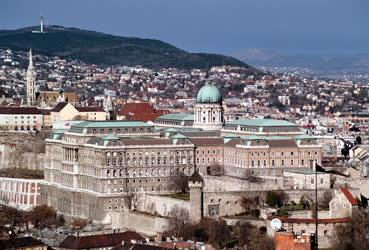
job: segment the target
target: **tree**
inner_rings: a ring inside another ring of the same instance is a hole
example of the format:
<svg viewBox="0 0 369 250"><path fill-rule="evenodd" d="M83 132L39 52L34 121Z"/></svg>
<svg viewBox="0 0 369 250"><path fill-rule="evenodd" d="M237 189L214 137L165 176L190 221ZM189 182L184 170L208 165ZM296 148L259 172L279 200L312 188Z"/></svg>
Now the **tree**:
<svg viewBox="0 0 369 250"><path fill-rule="evenodd" d="M324 209L329 209L329 204L333 197L333 195L331 191L330 190L326 190L323 194L323 196L320 200L320 206Z"/></svg>
<svg viewBox="0 0 369 250"><path fill-rule="evenodd" d="M244 247L249 244L249 243L251 240L253 235L253 231L255 228L254 226L247 222L246 223L242 223L238 222L235 226L233 230L236 238L238 242L238 246L240 247Z"/></svg>
<svg viewBox="0 0 369 250"><path fill-rule="evenodd" d="M305 209L310 206L309 200L303 195L302 195L299 202L300 206L302 206L303 209Z"/></svg>
<svg viewBox="0 0 369 250"><path fill-rule="evenodd" d="M210 165L207 170L207 174L209 175L218 176L224 175L224 166L217 163L213 163L215 164Z"/></svg>
<svg viewBox="0 0 369 250"><path fill-rule="evenodd" d="M245 212L245 214L249 214L254 210L256 209L258 205L258 201L257 197L250 197L242 196L240 200L241 203L240 203L243 208L244 208Z"/></svg>
<svg viewBox="0 0 369 250"><path fill-rule="evenodd" d="M57 226L57 214L56 210L52 207L45 205L41 205L34 207L30 214L30 217L31 221L36 228L42 229L46 227L51 228L49 227L56 226Z"/></svg>
<svg viewBox="0 0 369 250"><path fill-rule="evenodd" d="M175 179L174 177L174 182L171 184L169 188L176 191L177 192L187 193L189 189L188 184L189 177L182 172L179 172L178 176Z"/></svg>
<svg viewBox="0 0 369 250"><path fill-rule="evenodd" d="M278 192L272 191L268 191L267 194L266 200L266 204L271 207L281 207L288 199L288 195L284 192L282 191Z"/></svg>
<svg viewBox="0 0 369 250"><path fill-rule="evenodd" d="M253 232L250 243L249 242L248 247L247 249L254 250L274 250L275 248L275 244L274 240L266 235L266 229L262 228L258 229L253 230Z"/></svg>
<svg viewBox="0 0 369 250"><path fill-rule="evenodd" d="M352 215L352 221L342 225L336 226L334 230L333 234L330 240L333 249L342 250L354 249L361 250L369 249L369 240L367 237L369 229L369 215L363 211L358 211Z"/></svg>
<svg viewBox="0 0 369 250"><path fill-rule="evenodd" d="M177 205L176 205L170 210L169 215L169 225L166 234L170 236L183 237L188 234L188 230L191 226L189 215L189 213L186 209L182 208Z"/></svg>
<svg viewBox="0 0 369 250"><path fill-rule="evenodd" d="M89 224L89 221L87 219L77 218L78 219L74 219L71 224L72 228L77 229L79 230L84 228L85 227Z"/></svg>
<svg viewBox="0 0 369 250"><path fill-rule="evenodd" d="M231 232L229 228L224 220L217 220L210 218L205 218L200 222L200 226L205 229L206 234L207 238L207 242L211 244L213 246L218 249L223 248L231 239Z"/></svg>
<svg viewBox="0 0 369 250"><path fill-rule="evenodd" d="M14 208L6 206L0 206L0 231L7 232L11 231L12 232L16 232L26 224L26 214L23 212Z"/></svg>

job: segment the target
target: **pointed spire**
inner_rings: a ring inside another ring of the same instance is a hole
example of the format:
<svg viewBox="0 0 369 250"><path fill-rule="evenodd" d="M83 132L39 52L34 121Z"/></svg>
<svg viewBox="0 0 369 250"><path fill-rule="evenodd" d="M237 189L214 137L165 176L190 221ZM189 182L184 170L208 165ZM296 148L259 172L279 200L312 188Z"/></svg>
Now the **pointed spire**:
<svg viewBox="0 0 369 250"><path fill-rule="evenodd" d="M33 64L32 53L32 49L30 49L29 56L29 66L27 67L32 68L33 68Z"/></svg>

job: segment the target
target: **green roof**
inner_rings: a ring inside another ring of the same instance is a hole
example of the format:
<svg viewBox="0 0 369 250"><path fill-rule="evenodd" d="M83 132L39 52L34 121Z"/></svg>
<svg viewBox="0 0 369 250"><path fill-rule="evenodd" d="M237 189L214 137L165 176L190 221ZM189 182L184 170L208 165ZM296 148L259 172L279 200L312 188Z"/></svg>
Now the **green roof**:
<svg viewBox="0 0 369 250"><path fill-rule="evenodd" d="M267 119L238 119L240 120L235 120L228 123L227 124L233 125L252 126L264 127L281 126L297 126L297 125L288 121L283 120Z"/></svg>
<svg viewBox="0 0 369 250"><path fill-rule="evenodd" d="M118 138L117 136L112 134L108 134L108 135L101 138L104 140L119 140L119 136Z"/></svg>
<svg viewBox="0 0 369 250"><path fill-rule="evenodd" d="M292 138L285 136L261 136L255 135L251 135L249 136L242 136L241 139L250 140L289 140Z"/></svg>
<svg viewBox="0 0 369 250"><path fill-rule="evenodd" d="M181 133L178 133L172 136L171 137L171 138L176 139L184 139L189 138Z"/></svg>
<svg viewBox="0 0 369 250"><path fill-rule="evenodd" d="M210 84L206 83L199 91L197 97L197 103L221 103L222 100L221 95L217 87L212 84Z"/></svg>
<svg viewBox="0 0 369 250"><path fill-rule="evenodd" d="M316 138L310 135L304 134L301 135L296 135L295 138L298 139L314 139Z"/></svg>
<svg viewBox="0 0 369 250"><path fill-rule="evenodd" d="M75 124L73 124L72 127L83 128L105 128L124 127L136 127L151 126L149 127L153 126L149 124L141 121L85 121Z"/></svg>
<svg viewBox="0 0 369 250"><path fill-rule="evenodd" d="M169 114L163 115L157 118L158 119L174 120L187 121L192 121L194 120L194 116L193 114L179 113L175 113L173 114Z"/></svg>
<svg viewBox="0 0 369 250"><path fill-rule="evenodd" d="M163 130L166 132L177 132L178 130L174 128L167 128Z"/></svg>

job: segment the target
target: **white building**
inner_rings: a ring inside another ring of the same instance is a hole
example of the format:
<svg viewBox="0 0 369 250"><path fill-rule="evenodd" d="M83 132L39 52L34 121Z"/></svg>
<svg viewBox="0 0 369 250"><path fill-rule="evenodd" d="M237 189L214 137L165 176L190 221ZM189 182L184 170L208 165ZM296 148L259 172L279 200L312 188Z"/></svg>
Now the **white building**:
<svg viewBox="0 0 369 250"><path fill-rule="evenodd" d="M11 131L34 131L41 130L43 123L43 115L40 110L34 107L0 107L0 128L4 130Z"/></svg>
<svg viewBox="0 0 369 250"><path fill-rule="evenodd" d="M40 204L40 179L28 179L14 178L0 177L0 204L6 204L9 206L17 208L23 210L28 210Z"/></svg>

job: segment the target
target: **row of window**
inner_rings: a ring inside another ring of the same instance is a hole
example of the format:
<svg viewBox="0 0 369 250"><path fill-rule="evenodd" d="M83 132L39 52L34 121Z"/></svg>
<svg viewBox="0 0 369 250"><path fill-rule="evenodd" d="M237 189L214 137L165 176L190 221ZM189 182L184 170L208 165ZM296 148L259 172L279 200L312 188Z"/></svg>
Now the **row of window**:
<svg viewBox="0 0 369 250"><path fill-rule="evenodd" d="M169 165L167 164L173 165L174 163L174 159L170 157L169 161L165 158L153 158L152 157L151 162L149 158L145 158L144 161L142 158L138 159L140 160L127 158L125 162L122 158L117 159L115 158L111 160L110 159L106 160L106 165L109 166L123 166L124 164L136 166L147 166L152 165L150 166L165 165ZM192 164L192 158L190 157L184 158L183 156L181 160L181 158L177 157L176 159L175 157L175 164L179 165L180 164Z"/></svg>
<svg viewBox="0 0 369 250"><path fill-rule="evenodd" d="M138 129L134 128L130 130L127 128L123 129L125 130L118 129L114 129L110 128L111 129L107 129L102 128L99 132L102 134L108 133L110 134L115 133L120 134L122 132L127 133L131 132L134 133L138 132L142 133L146 132L148 133L152 132L151 128L140 128ZM92 129L92 133L95 134L97 133L98 129Z"/></svg>
<svg viewBox="0 0 369 250"><path fill-rule="evenodd" d="M176 154L177 155L192 155L192 151L169 151L169 154L172 155ZM126 156L129 157L130 155L134 156L138 155L140 156L144 155L148 155L151 153L147 151L143 152L145 153L141 152L137 152L139 153L134 152L130 153L131 152L126 152ZM123 156L124 154L124 152L106 152L106 156L109 157L113 156L114 157L119 156ZM160 152L162 151L156 151L158 152L153 151L152 150L151 155L159 155L164 154L162 155L167 155L168 151Z"/></svg>

